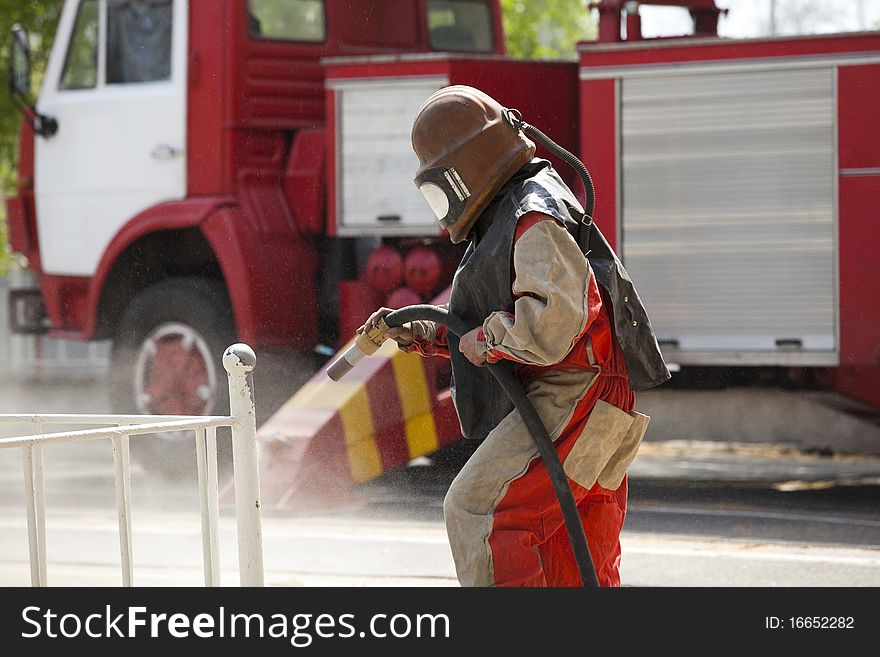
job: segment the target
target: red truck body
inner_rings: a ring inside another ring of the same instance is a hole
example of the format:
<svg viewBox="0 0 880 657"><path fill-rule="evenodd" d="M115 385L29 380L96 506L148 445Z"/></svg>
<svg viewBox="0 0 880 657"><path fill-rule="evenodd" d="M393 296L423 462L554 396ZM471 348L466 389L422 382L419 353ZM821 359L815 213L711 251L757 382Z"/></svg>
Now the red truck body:
<svg viewBox="0 0 880 657"><path fill-rule="evenodd" d="M719 10L712 1L652 2L690 7L696 35L679 39L641 39L639 17L618 0L600 2L600 41L580 44L578 62L523 61L506 58L499 0L354 0L343 3L305 1L322 11L323 40L267 39L252 30L247 0L188 0L185 23L185 192L121 217L89 273L67 273L45 266L35 143L54 140L22 127L18 194L7 201L12 248L25 256L36 274L51 336L128 341L129 351L114 349L114 368L131 371L113 385L136 389L120 398L144 412L210 412L215 396L203 390L216 382L210 356L196 367L180 354L201 338L199 330L155 334L157 320L132 338L129 333L151 313L148 292L177 279L210 281L211 301L224 304L235 329L217 337L248 342L255 349L338 349L373 307L388 302L389 288L370 279L370 256L389 246L403 258L416 247L436 250L442 272L435 287L395 298L430 301L449 284L460 251L450 248L426 207L409 205L416 192L406 174L406 139L417 102L446 84L468 84L486 91L581 157L591 171L597 190L596 220L638 281L668 360L682 366L771 368L833 387L877 406L880 400L880 285L875 256L880 250L880 139L874 125L880 110L880 34L736 40L715 37ZM727 198L714 173L689 179L689 171L706 172L720 162L741 163L726 173L734 184L754 185L737 174L767 160L759 136L714 142L725 130L725 85L739 85L727 106L772 116L808 116L812 106L798 104L800 91L780 92L776 80L803 74L823 122L781 138L797 140L820 163L806 174L821 182L821 197L804 213L784 205L803 191L792 171L799 154L767 166L779 180L759 208L747 189L717 205L707 197ZM461 29L461 12L484 21L482 41L459 48L428 31L432 21ZM739 254L694 258L731 241L738 212L746 214L755 240L741 243ZM21 330L39 331L31 297L21 296L12 309ZM432 406L450 413L442 366L432 366ZM687 249L674 256L656 250L662 235L684 235ZM151 379L160 362L180 375L160 391ZM779 249L763 260L753 259L763 238ZM188 402L175 406L161 401L188 386ZM72 30L78 2L69 2L61 24ZM417 455L404 450L378 470L386 470ZM821 273L803 271L814 247ZM812 276L821 283L815 300L804 297ZM819 319L800 331L799 320L813 309ZM748 319L768 314L786 315L776 324ZM435 449L458 438L445 435L431 444ZM443 432L454 434L457 428L443 415ZM166 314L164 324L189 325ZM624 40L619 29L624 15L629 34ZM648 191L660 189L653 209ZM400 273L394 288L407 288ZM669 110L668 125L656 117Z"/></svg>

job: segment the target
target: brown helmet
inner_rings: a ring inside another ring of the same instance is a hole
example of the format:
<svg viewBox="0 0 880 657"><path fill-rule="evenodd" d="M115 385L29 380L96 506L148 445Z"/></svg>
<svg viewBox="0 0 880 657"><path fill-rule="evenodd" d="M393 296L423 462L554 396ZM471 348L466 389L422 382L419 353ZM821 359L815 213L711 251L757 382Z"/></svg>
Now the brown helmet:
<svg viewBox="0 0 880 657"><path fill-rule="evenodd" d="M456 85L440 89L427 99L416 116L412 131L412 146L421 163L414 182L425 197L442 226L448 230L451 241L457 243L466 239L475 221L495 195L517 170L533 158L536 145L505 118L505 108L484 92L468 86Z"/></svg>

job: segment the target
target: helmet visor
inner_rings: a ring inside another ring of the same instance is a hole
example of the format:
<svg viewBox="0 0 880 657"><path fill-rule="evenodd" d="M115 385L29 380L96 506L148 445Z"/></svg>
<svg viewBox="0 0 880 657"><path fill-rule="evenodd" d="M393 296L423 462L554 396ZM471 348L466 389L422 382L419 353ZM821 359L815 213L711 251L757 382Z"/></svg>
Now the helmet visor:
<svg viewBox="0 0 880 657"><path fill-rule="evenodd" d="M434 213L442 227L447 228L456 223L463 213L467 199L472 195L454 167L450 168L439 167L425 170L415 179L415 183Z"/></svg>

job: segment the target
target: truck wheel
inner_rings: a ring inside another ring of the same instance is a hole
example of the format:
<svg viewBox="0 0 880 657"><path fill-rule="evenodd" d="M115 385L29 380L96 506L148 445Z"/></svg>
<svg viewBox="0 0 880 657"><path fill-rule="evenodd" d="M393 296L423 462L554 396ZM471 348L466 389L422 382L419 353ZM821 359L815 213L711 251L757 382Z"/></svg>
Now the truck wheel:
<svg viewBox="0 0 880 657"><path fill-rule="evenodd" d="M111 401L117 413L183 415L222 415L228 413L227 375L222 365L222 355L225 349L236 340L232 315L224 286L218 282L192 278L176 278L160 282L146 289L132 301L121 320L111 354ZM195 476L195 444L193 431L132 437L130 447L133 459L148 469L170 476ZM218 429L218 447L223 465L229 460L230 448L225 429Z"/></svg>

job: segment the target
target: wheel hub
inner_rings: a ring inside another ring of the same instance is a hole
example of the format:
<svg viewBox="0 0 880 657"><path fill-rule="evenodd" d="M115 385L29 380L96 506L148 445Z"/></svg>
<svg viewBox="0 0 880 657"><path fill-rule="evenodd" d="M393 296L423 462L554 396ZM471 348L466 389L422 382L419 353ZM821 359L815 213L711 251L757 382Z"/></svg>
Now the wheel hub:
<svg viewBox="0 0 880 657"><path fill-rule="evenodd" d="M192 415L207 415L213 410L216 393L216 367L206 340L192 327L177 323L168 323L155 328L143 341L138 352L135 369L135 396L138 412L146 414Z"/></svg>

